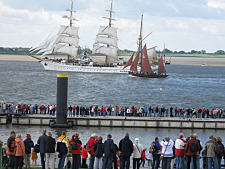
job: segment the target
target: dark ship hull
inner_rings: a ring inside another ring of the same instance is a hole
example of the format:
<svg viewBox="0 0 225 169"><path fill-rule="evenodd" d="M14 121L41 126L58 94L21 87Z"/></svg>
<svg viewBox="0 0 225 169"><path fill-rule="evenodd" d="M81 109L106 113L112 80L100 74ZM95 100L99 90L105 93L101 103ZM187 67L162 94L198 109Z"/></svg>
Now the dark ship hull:
<svg viewBox="0 0 225 169"><path fill-rule="evenodd" d="M129 72L129 75L139 77L152 78L165 78L169 76L167 75L163 74L165 75L161 74L147 74L135 73Z"/></svg>

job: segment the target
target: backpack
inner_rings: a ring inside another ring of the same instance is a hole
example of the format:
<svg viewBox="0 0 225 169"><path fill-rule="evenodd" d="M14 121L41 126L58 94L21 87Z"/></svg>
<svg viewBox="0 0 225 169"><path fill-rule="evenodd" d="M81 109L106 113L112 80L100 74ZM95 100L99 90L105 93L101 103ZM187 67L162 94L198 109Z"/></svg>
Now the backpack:
<svg viewBox="0 0 225 169"><path fill-rule="evenodd" d="M73 150L78 150L78 146L76 142L74 140L74 145L73 143L71 147L72 149Z"/></svg>
<svg viewBox="0 0 225 169"><path fill-rule="evenodd" d="M34 147L34 152L39 153L40 151L40 145L38 144L37 143Z"/></svg>
<svg viewBox="0 0 225 169"><path fill-rule="evenodd" d="M196 150L197 148L195 143L192 143L190 147L190 151L192 152L196 152Z"/></svg>
<svg viewBox="0 0 225 169"><path fill-rule="evenodd" d="M224 153L224 148L222 144L218 144L217 149L217 153L218 155L222 155L223 157Z"/></svg>
<svg viewBox="0 0 225 169"><path fill-rule="evenodd" d="M150 150L152 153L157 151L155 142L152 142L151 147L150 145Z"/></svg>

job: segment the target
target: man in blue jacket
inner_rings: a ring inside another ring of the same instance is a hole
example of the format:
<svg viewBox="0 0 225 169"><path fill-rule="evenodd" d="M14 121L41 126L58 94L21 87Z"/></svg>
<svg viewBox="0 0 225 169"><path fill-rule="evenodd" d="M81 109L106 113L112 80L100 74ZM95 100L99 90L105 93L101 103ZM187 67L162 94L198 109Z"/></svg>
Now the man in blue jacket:
<svg viewBox="0 0 225 169"><path fill-rule="evenodd" d="M159 142L159 138L157 137L156 137L152 144L150 149L151 149L153 157L152 169L158 169L160 160L160 157L161 153L160 155L161 146Z"/></svg>
<svg viewBox="0 0 225 169"><path fill-rule="evenodd" d="M107 139L104 143L103 145L104 157L104 162L103 169L110 169L112 168L112 164L113 156L115 151L114 147L115 149L114 143L112 139L112 135L110 134L108 134Z"/></svg>

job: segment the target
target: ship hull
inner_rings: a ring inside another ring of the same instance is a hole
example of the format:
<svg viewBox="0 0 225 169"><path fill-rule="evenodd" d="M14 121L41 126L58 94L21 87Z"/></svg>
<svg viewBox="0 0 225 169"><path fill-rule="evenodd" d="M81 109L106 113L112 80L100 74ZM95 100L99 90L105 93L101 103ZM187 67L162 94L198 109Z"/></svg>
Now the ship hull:
<svg viewBox="0 0 225 169"><path fill-rule="evenodd" d="M151 78L165 78L169 76L167 75L162 75L156 74L152 74L146 75L148 74L133 73L129 73L129 76L138 77Z"/></svg>
<svg viewBox="0 0 225 169"><path fill-rule="evenodd" d="M100 73L117 74L128 74L129 72L129 68L123 69L123 67L122 66L112 67L108 67L90 66L81 66L69 64L53 62L51 61L41 61L40 63L42 64L45 70L52 71L69 72L92 73Z"/></svg>

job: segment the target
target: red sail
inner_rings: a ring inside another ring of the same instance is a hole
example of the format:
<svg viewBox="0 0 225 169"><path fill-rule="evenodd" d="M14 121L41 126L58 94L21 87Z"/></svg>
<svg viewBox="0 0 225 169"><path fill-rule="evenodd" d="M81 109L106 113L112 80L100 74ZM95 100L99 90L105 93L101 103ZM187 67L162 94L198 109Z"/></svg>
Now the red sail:
<svg viewBox="0 0 225 169"><path fill-rule="evenodd" d="M151 68L148 58L146 45L145 45L142 51L142 59L141 63L142 65L141 64L142 68L142 72L154 73L152 69Z"/></svg>
<svg viewBox="0 0 225 169"><path fill-rule="evenodd" d="M124 69L131 65L133 60L134 52L131 57L126 64L123 69Z"/></svg>
<svg viewBox="0 0 225 169"><path fill-rule="evenodd" d="M163 58L161 57L159 61L158 70L158 72L159 74L164 73L166 74L166 70L163 62Z"/></svg>
<svg viewBox="0 0 225 169"><path fill-rule="evenodd" d="M133 72L137 72L138 59L138 55L137 53L136 57L133 62L130 68L131 71Z"/></svg>

